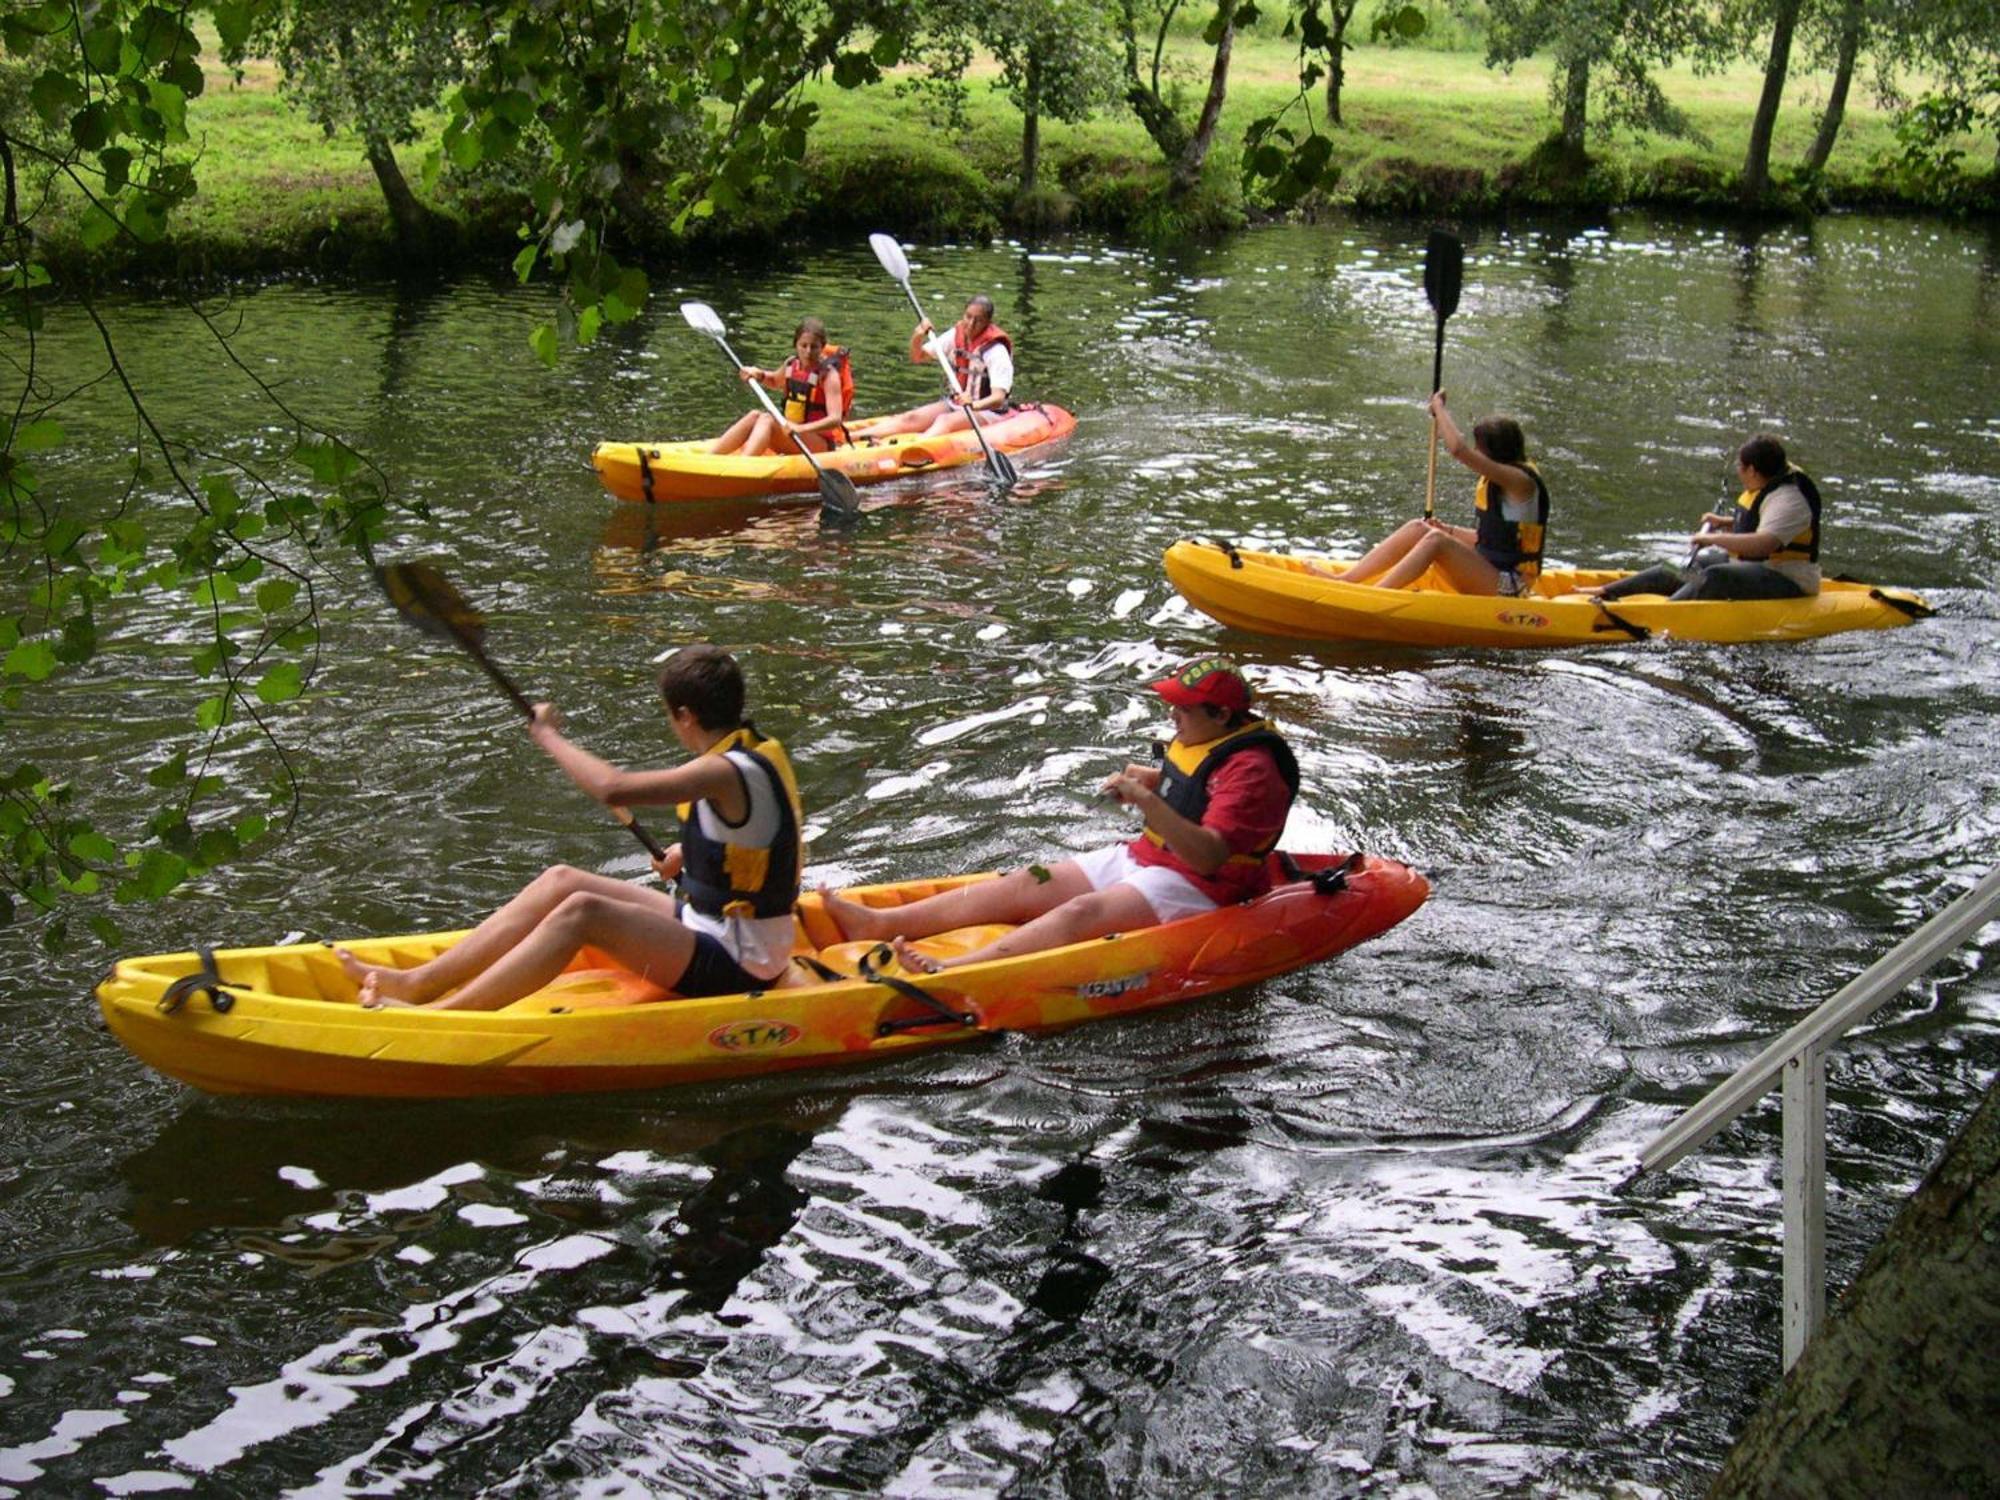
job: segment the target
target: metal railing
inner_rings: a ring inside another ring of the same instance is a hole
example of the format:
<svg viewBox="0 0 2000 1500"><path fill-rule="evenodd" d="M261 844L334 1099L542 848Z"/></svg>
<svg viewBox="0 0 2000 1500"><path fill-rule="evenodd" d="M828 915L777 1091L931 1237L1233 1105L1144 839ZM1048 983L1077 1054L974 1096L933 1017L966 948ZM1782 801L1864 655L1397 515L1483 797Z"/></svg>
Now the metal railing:
<svg viewBox="0 0 2000 1500"><path fill-rule="evenodd" d="M1791 1369L1822 1321L1825 1298L1824 1233L1825 1197L1825 1057L1835 1042L1976 933L2000 908L2000 865L1979 882L1685 1112L1642 1151L1634 1178L1667 1168L1701 1146L1774 1087L1782 1085L1784 1369Z"/></svg>

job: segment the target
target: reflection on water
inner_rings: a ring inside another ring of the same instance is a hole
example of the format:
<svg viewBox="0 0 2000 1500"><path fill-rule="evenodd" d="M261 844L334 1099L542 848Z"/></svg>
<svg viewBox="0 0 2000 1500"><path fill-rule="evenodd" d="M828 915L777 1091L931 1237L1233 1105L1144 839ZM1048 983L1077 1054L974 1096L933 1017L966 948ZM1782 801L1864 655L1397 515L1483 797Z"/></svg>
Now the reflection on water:
<svg viewBox="0 0 2000 1500"><path fill-rule="evenodd" d="M510 284L250 288L234 296L243 353L431 506L383 551L445 553L507 663L607 757L658 764L674 753L652 706L654 661L694 638L743 652L756 715L800 765L818 880L996 868L1126 830L1088 791L1163 728L1145 682L1176 658L1220 647L1253 669L1307 772L1290 846L1376 849L1429 871L1437 894L1411 922L1333 963L1189 1008L853 1073L620 1099L316 1106L204 1100L144 1072L90 1021L90 968L0 932L12 1036L0 1129L9 1336L0 1342L0 1490L58 1493L1018 1493L1699 1492L1778 1363L1776 1109L1761 1110L1670 1176L1615 1193L1641 1144L1681 1108L1984 871L2000 848L1992 580L2000 570L2000 422L1986 408L1996 241L1985 231L1845 217L1805 230L1554 223L1477 231L1446 361L1456 409L1518 415L1557 496L1551 549L1566 561L1649 563L1678 547L1742 431L1777 427L1829 490L1832 569L1925 588L1945 613L1908 630L1738 651L1653 642L1534 657L1267 640L1217 629L1172 596L1157 558L1184 534L1324 551L1378 536L1422 503L1431 343L1419 225L1272 230L1162 255L1094 244L917 247L918 282L934 301L990 289L1017 338L1025 390L1079 411L1078 434L1003 496L966 471L868 492L859 524L827 530L815 504L644 507L605 500L586 462L595 441L719 431L741 398L670 309L679 295L711 301L748 349L782 348L803 309L833 317L873 410L928 400L935 374L901 358L909 312L862 246L797 267L674 269L663 304L548 372L513 359L543 309ZM633 876L643 865L525 742L513 713L455 653L408 636L360 577L328 592L330 661L295 748L313 791L294 836L167 910L129 912L135 950L462 925L556 858ZM1986 948L1955 957L1838 1054L1831 1097L1831 1268L1841 1281L1996 1069L2000 1016ZM190 690L165 604L143 595L106 624L134 643L9 733L54 764L84 751L106 816L135 808ZM130 364L208 450L251 454L264 442L253 394L190 358L165 311L139 306ZM50 467L73 494L107 483L122 430L110 414ZM54 326L43 356L84 364Z"/></svg>

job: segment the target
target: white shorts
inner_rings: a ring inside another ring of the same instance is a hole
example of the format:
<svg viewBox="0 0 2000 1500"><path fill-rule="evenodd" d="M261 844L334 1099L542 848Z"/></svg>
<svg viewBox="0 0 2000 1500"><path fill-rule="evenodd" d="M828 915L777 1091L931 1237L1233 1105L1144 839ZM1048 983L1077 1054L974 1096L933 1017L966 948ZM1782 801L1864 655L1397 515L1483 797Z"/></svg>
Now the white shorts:
<svg viewBox="0 0 2000 1500"><path fill-rule="evenodd" d="M1094 890L1102 890L1119 883L1129 884L1143 896L1159 922L1164 923L1213 910L1218 904L1178 872L1163 866L1148 866L1137 864L1124 844L1117 844L1072 857L1072 861L1086 877Z"/></svg>

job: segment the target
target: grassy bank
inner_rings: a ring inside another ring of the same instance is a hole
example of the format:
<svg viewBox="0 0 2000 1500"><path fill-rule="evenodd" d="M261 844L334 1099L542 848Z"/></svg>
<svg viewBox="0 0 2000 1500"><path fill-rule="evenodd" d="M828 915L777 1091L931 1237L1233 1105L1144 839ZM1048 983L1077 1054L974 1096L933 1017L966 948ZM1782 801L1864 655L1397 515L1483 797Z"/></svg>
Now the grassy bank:
<svg viewBox="0 0 2000 1500"><path fill-rule="evenodd" d="M1075 126L1044 122L1042 192L1024 200L1018 186L1021 119L982 75L973 79L969 129L962 137L943 132L893 80L858 91L816 86L823 119L809 147L807 191L706 231L710 236L798 238L820 230L888 227L919 235L981 235L1016 226L1092 228L1127 234L1212 230L1257 217L1264 208L1238 184L1241 137L1250 120L1282 108L1295 92L1296 55L1289 41L1254 34L1238 40L1227 106L1202 191L1185 203L1165 204L1161 159L1136 121L1121 110ZM1731 209L1761 75L1747 63L1708 77L1677 68L1660 76L1665 91L1703 133L1703 142L1627 134L1592 144L1588 165L1555 167L1541 147L1550 133L1547 66L1534 60L1506 73L1484 67L1477 52L1366 47L1350 54L1341 128L1332 132L1338 187L1304 210L1349 209L1465 216L1538 208L1600 208L1624 203ZM328 138L282 99L272 67L252 65L240 79L218 70L188 113L200 150L200 194L179 218L167 262L155 251L145 267L217 272L382 263L393 253L380 193L353 137ZM1829 80L1808 72L1792 76L1773 149L1774 176L1798 212L1825 206L1920 206L1886 163L1895 143L1889 117L1865 98L1854 99L1824 180L1808 189L1795 183ZM432 201L459 228L458 254L512 256L519 207L489 190L482 193L445 180ZM1191 97L1199 92L1205 58L1196 41L1182 39L1176 61ZM628 225L627 237L657 251L670 243L663 225ZM429 145L420 142L402 155L414 183ZM57 234L53 248L59 260L85 260ZM1992 174L1970 201L1992 207Z"/></svg>

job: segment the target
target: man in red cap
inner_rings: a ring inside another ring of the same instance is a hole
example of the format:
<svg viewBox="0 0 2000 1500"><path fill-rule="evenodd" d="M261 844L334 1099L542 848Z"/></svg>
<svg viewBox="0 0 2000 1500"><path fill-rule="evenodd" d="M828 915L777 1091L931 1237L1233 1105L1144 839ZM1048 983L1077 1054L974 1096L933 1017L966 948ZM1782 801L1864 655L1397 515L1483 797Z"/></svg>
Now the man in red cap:
<svg viewBox="0 0 2000 1500"><path fill-rule="evenodd" d="M1145 814L1140 836L1047 866L1032 865L895 908L873 909L827 891L826 906L849 939L891 939L905 967L919 973L1047 949L1111 933L1168 922L1262 894L1271 884L1269 855L1278 843L1300 781L1296 757L1271 724L1251 715L1251 688L1238 667L1219 657L1207 656L1150 685L1168 704L1175 733L1158 766L1129 764L1103 782L1101 791ZM984 923L1012 923L1015 929L981 948L945 961L917 952L908 940Z"/></svg>

